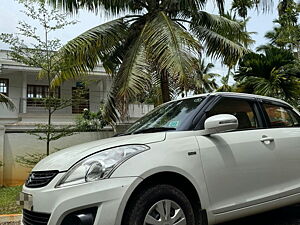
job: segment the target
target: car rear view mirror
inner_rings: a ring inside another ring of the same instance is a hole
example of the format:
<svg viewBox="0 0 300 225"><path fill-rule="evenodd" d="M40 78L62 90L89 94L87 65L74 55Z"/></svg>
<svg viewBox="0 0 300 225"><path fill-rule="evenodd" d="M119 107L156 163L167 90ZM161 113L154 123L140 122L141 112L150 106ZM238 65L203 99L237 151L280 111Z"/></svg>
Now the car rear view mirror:
<svg viewBox="0 0 300 225"><path fill-rule="evenodd" d="M220 114L218 115L212 116L207 119L206 120L204 126L205 130L205 134L208 135L213 134L220 133L237 129L238 127L238 120L235 116L228 114Z"/></svg>

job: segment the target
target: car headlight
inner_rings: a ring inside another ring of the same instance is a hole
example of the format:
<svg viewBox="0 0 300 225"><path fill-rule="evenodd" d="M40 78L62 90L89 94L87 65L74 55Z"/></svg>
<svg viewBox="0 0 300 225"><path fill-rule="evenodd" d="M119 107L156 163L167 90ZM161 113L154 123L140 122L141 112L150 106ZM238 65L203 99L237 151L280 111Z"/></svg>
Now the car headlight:
<svg viewBox="0 0 300 225"><path fill-rule="evenodd" d="M137 154L150 149L147 145L127 145L108 149L94 154L80 161L72 167L60 181L56 187L61 187L95 181L103 179L108 178L111 172L118 166L129 158Z"/></svg>

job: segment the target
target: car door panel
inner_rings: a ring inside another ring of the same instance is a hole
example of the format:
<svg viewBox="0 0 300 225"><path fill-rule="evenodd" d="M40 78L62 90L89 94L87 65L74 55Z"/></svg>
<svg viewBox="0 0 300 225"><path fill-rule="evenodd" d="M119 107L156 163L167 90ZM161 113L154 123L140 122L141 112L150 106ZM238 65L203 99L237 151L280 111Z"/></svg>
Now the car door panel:
<svg viewBox="0 0 300 225"><path fill-rule="evenodd" d="M275 148L273 143L266 145L259 140L265 134L263 129L252 130L223 133L209 136L198 136L197 139L199 143L202 163L208 189L213 212L217 214L237 209L273 199L281 192L280 182L277 180L280 176L280 171L277 165L279 161L274 152Z"/></svg>
<svg viewBox="0 0 300 225"><path fill-rule="evenodd" d="M288 105L272 103L263 101L261 105L266 116L269 128L265 130L265 135L274 138L274 144L276 147L276 154L279 159L278 167L280 168L282 174L280 178L282 183L282 195L286 196L295 194L300 192L300 126L300 118L299 114L295 111Z"/></svg>
<svg viewBox="0 0 300 225"><path fill-rule="evenodd" d="M296 193L300 193L300 128L277 128L265 130L265 135L274 137L274 144L276 147L276 154L279 159L279 164L277 165L281 171L280 181L281 179L283 191L282 189L283 194L288 195Z"/></svg>

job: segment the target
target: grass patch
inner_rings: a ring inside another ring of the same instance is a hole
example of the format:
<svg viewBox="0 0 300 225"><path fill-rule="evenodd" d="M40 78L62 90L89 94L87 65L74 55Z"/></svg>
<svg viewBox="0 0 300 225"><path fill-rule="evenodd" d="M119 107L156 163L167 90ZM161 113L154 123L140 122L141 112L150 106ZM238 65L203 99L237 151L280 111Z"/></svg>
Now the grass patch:
<svg viewBox="0 0 300 225"><path fill-rule="evenodd" d="M22 189L22 186L17 186L15 187L0 187L0 215L3 214L18 214L22 211L20 207L16 205L16 199Z"/></svg>

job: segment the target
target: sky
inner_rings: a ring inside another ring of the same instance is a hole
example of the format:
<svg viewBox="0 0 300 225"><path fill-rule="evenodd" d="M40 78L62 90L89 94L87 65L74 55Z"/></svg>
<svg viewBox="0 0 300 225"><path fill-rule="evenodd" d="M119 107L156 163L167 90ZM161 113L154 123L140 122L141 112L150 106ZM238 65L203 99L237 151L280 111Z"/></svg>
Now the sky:
<svg viewBox="0 0 300 225"><path fill-rule="evenodd" d="M60 39L64 43L65 43L79 35L85 31L100 24L113 19L112 17L105 16L104 13L97 15L87 11L81 10L78 15L70 16L70 20L77 20L78 23L70 26L58 32L52 34L52 38L56 38ZM252 10L249 12L250 20L247 28L249 32L258 32L252 36L256 42L254 46L252 46L253 51L258 46L266 43L268 41L264 38L265 32L272 30L273 25L274 27L273 21L277 16L277 12L276 7L278 0L273 0L274 4L273 9L268 12L269 13L257 12L256 10ZM18 21L25 21L30 24L29 18L19 11L24 10L23 6L16 1L12 0L1 0L0 15L0 33L16 33L17 29ZM216 65L213 72L221 74L226 74L226 68L222 67L218 60L213 61ZM212 3L208 3L206 11L217 14L218 10L216 6ZM5 43L0 42L0 49L7 49L10 47L4 44ZM226 0L226 7L229 9L231 0ZM213 2L210 0L208 0L208 2Z"/></svg>

